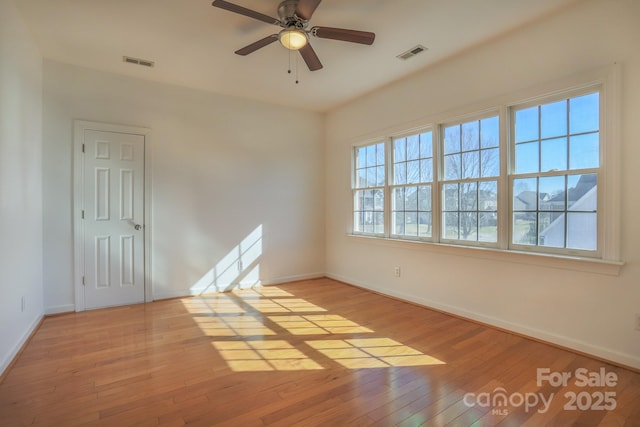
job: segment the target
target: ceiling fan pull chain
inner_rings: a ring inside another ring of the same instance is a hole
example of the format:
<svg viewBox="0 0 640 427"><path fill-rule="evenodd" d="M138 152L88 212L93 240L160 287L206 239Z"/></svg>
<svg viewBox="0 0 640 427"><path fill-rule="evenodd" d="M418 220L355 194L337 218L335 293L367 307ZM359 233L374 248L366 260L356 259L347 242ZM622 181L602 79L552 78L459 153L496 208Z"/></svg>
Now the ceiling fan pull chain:
<svg viewBox="0 0 640 427"><path fill-rule="evenodd" d="M296 79L295 83L298 84L299 84L298 74L299 66L299 58L297 54L296 56L296 68L295 66L296 72Z"/></svg>

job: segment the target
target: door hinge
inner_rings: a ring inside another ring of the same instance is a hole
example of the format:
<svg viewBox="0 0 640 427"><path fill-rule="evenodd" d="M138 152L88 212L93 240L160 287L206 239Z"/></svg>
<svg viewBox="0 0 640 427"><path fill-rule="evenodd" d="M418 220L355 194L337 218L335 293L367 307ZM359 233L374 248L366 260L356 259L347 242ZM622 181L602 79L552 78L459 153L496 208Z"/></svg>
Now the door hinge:
<svg viewBox="0 0 640 427"><path fill-rule="evenodd" d="M82 147L82 153L85 153L85 145L83 142Z"/></svg>
<svg viewBox="0 0 640 427"><path fill-rule="evenodd" d="M81 217L84 221L85 217L85 212L83 209L81 213Z"/></svg>
<svg viewBox="0 0 640 427"><path fill-rule="evenodd" d="M82 283L84 287L86 285L85 280L85 276L82 277Z"/></svg>

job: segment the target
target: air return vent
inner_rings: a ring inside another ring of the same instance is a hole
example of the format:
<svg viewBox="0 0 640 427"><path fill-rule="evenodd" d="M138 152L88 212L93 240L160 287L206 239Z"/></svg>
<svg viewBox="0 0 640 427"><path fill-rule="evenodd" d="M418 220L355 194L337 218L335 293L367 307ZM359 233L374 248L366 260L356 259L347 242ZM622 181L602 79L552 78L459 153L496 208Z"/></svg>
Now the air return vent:
<svg viewBox="0 0 640 427"><path fill-rule="evenodd" d="M123 62L129 63L151 68L152 67L154 67L155 63L154 61L147 60L133 57L123 56Z"/></svg>
<svg viewBox="0 0 640 427"><path fill-rule="evenodd" d="M397 54L397 58L404 60L406 60L419 54L427 50L426 46L418 45L414 47L398 55Z"/></svg>

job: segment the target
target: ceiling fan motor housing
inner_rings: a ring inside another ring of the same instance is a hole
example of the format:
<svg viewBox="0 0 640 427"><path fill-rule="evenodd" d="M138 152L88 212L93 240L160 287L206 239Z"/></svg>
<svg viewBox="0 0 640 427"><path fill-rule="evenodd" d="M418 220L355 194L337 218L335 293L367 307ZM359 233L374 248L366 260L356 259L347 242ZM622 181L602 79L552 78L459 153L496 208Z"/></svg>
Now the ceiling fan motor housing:
<svg viewBox="0 0 640 427"><path fill-rule="evenodd" d="M278 14L285 28L295 27L300 29L304 29L307 25L308 21L304 20L295 15L296 10L299 0L283 0L278 7Z"/></svg>

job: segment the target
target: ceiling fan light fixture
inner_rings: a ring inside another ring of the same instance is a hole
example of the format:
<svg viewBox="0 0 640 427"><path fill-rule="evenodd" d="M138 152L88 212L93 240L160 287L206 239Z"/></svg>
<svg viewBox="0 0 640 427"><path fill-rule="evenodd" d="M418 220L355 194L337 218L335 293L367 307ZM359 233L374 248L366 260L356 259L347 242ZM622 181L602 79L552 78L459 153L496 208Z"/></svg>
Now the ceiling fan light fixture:
<svg viewBox="0 0 640 427"><path fill-rule="evenodd" d="M280 43L286 48L292 50L298 50L304 47L308 42L308 38L307 34L303 31L296 28L288 28L281 31L278 36Z"/></svg>

